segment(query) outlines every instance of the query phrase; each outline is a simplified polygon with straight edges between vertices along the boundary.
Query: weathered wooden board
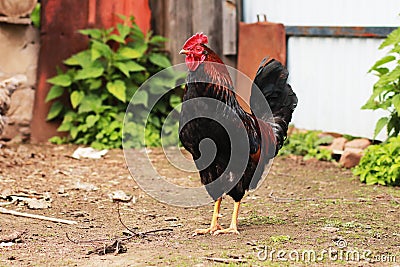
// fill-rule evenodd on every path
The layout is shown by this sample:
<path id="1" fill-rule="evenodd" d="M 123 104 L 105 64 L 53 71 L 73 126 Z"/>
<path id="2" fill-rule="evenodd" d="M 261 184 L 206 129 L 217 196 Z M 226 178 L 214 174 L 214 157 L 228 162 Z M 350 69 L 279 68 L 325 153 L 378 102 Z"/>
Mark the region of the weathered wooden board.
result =
<path id="1" fill-rule="evenodd" d="M 219 54 L 224 62 L 228 65 L 235 66 L 236 62 L 237 28 L 235 28 L 238 22 L 239 16 L 236 12 L 241 1 L 225 0 L 221 1 L 207 0 L 150 0 L 150 4 L 152 12 L 152 25 L 155 32 L 168 38 L 169 40 L 165 46 L 170 55 L 173 64 L 184 63 L 184 57 L 178 54 L 186 39 L 197 32 L 204 32 L 209 38 L 209 45 L 215 52 Z"/>

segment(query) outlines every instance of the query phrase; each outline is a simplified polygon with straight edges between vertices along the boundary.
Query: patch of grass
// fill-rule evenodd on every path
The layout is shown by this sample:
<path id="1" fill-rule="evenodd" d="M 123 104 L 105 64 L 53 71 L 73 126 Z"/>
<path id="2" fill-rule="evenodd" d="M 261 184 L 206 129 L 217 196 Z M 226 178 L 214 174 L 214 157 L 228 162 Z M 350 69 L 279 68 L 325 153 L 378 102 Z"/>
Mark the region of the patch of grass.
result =
<path id="1" fill-rule="evenodd" d="M 279 235 L 277 236 L 272 236 L 270 237 L 271 239 L 274 243 L 279 242 L 286 242 L 292 239 L 291 238 L 291 237 L 287 235 Z"/>
<path id="2" fill-rule="evenodd" d="M 371 229 L 371 226 L 362 224 L 362 223 L 352 221 L 348 222 L 343 222 L 337 219 L 327 219 L 325 222 L 325 226 L 333 227 L 337 227 L 347 229 L 353 229 L 357 228 L 364 229 Z"/>
<path id="3" fill-rule="evenodd" d="M 240 220 L 240 224 L 245 226 L 256 225 L 264 225 L 268 224 L 275 225 L 282 225 L 286 223 L 284 220 L 276 217 L 269 216 L 259 215 L 255 212 L 252 212 L 250 216 L 243 218 Z"/>

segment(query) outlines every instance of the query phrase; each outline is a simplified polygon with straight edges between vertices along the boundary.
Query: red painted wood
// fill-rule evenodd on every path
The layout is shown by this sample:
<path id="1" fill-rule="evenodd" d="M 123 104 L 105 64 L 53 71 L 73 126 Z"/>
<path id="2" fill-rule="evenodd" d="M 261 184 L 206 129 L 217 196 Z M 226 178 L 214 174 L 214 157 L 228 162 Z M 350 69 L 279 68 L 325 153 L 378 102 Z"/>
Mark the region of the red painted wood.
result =
<path id="1" fill-rule="evenodd" d="M 97 0 L 97 8 L 100 12 L 97 12 L 97 25 L 100 25 L 106 28 L 113 26 L 122 21 L 118 16 L 118 14 L 124 15 L 128 18 L 133 15 L 138 26 L 146 33 L 150 28 L 151 11 L 150 10 L 148 0 L 116 0 L 112 1 L 108 0 Z"/>
<path id="2" fill-rule="evenodd" d="M 52 0 L 42 0 L 41 35 L 41 47 L 39 52 L 37 88 L 36 90 L 33 116 L 31 124 L 31 142 L 46 142 L 50 137 L 61 134 L 56 130 L 60 122 L 56 121 L 47 122 L 46 119 L 51 104 L 44 101 L 51 86 L 46 80 L 56 75 L 56 66 L 63 66 L 62 61 L 74 54 L 87 48 L 88 39 L 77 32 L 79 29 L 83 29 L 91 27 L 110 27 L 121 21 L 116 14 L 122 14 L 126 16 L 135 15 L 137 23 L 142 30 L 148 31 L 150 27 L 150 12 L 148 0 L 70 0 L 66 1 Z"/>

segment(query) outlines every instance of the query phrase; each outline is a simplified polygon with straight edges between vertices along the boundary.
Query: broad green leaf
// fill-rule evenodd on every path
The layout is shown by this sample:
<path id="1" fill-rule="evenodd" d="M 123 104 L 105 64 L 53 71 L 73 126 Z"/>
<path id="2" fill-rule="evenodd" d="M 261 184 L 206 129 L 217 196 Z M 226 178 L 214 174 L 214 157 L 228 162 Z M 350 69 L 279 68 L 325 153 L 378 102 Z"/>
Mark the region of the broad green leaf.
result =
<path id="1" fill-rule="evenodd" d="M 102 105 L 102 101 L 100 97 L 96 95 L 85 95 L 85 96 L 82 100 L 79 106 L 78 113 L 79 114 L 93 111 L 97 111 Z"/>
<path id="2" fill-rule="evenodd" d="M 143 40 L 144 38 L 144 34 L 142 30 L 141 30 L 137 24 L 132 24 L 131 34 L 133 39 L 136 40 Z"/>
<path id="3" fill-rule="evenodd" d="M 150 40 L 150 43 L 155 44 L 163 43 L 167 41 L 168 39 L 164 37 L 157 35 L 153 36 Z"/>
<path id="4" fill-rule="evenodd" d="M 398 81 L 400 77 L 400 65 L 397 65 L 393 70 L 381 76 L 379 80 L 375 85 L 378 86 L 384 86 L 391 83 Z"/>
<path id="5" fill-rule="evenodd" d="M 75 80 L 82 80 L 92 78 L 97 78 L 101 76 L 104 72 L 104 68 L 99 66 L 92 66 L 80 70 L 78 71 L 75 77 Z"/>
<path id="6" fill-rule="evenodd" d="M 100 79 L 90 79 L 86 80 L 86 82 L 89 86 L 89 90 L 94 90 L 100 88 L 102 84 L 102 80 Z"/>
<path id="7" fill-rule="evenodd" d="M 79 132 L 78 128 L 77 127 L 73 127 L 72 129 L 71 127 L 70 134 L 70 135 L 72 139 L 76 139 Z"/>
<path id="8" fill-rule="evenodd" d="M 148 93 L 146 91 L 142 90 L 138 90 L 134 95 L 131 102 L 133 103 L 131 104 L 142 104 L 146 106 L 147 106 L 148 102 Z"/>
<path id="9" fill-rule="evenodd" d="M 395 94 L 397 95 L 394 95 L 392 99 L 392 103 L 399 114 L 400 114 L 400 94 Z"/>
<path id="10" fill-rule="evenodd" d="M 97 50 L 101 55 L 110 60 L 113 53 L 113 52 L 110 47 L 106 44 L 102 43 L 98 41 L 92 41 L 91 45 L 91 49 L 93 50 Z M 93 57 L 93 51 L 92 54 L 92 60 L 94 60 Z"/>
<path id="11" fill-rule="evenodd" d="M 376 124 L 375 130 L 374 133 L 374 138 L 376 138 L 376 137 L 387 124 L 388 123 L 388 119 L 387 117 L 384 117 L 380 118 Z"/>
<path id="12" fill-rule="evenodd" d="M 88 128 L 90 128 L 94 126 L 97 121 L 98 121 L 100 117 L 97 115 L 89 115 L 86 119 L 86 124 Z"/>
<path id="13" fill-rule="evenodd" d="M 376 70 L 376 68 L 382 65 L 392 61 L 396 59 L 396 57 L 391 55 L 387 55 L 389 56 L 386 56 L 379 60 L 371 67 L 370 71 L 375 70 Z"/>
<path id="14" fill-rule="evenodd" d="M 84 68 L 91 65 L 92 64 L 91 55 L 89 50 L 85 50 L 74 55 L 64 61 L 64 64 L 71 66 L 80 66 Z"/>
<path id="15" fill-rule="evenodd" d="M 380 49 L 381 49 L 390 45 L 396 44 L 400 43 L 400 27 L 390 33 L 387 37 L 382 43 L 379 48 Z"/>
<path id="16" fill-rule="evenodd" d="M 97 60 L 97 59 L 102 57 L 102 53 L 98 50 L 94 48 L 92 48 L 91 50 L 90 48 L 91 56 L 91 61 L 93 61 Z"/>
<path id="17" fill-rule="evenodd" d="M 102 31 L 98 29 L 82 29 L 84 30 L 79 30 L 79 34 L 80 33 L 84 35 L 90 36 L 96 39 L 100 39 L 102 36 Z"/>
<path id="18" fill-rule="evenodd" d="M 392 53 L 400 53 L 400 43 L 396 44 L 395 43 L 394 48 L 389 52 Z"/>
<path id="19" fill-rule="evenodd" d="M 59 132 L 71 131 L 69 130 L 71 129 L 73 125 L 72 126 L 71 122 L 66 121 L 68 122 L 63 121 L 59 127 L 57 129 L 58 133 Z"/>
<path id="20" fill-rule="evenodd" d="M 35 7 L 31 13 L 30 18 L 32 22 L 32 23 L 36 28 L 40 28 L 40 20 L 41 4 L 39 3 L 37 3 Z"/>
<path id="21" fill-rule="evenodd" d="M 149 87 L 149 92 L 154 95 L 160 95 L 160 96 L 166 93 L 167 91 L 168 93 L 168 90 L 170 89 L 165 86 L 160 85 L 156 86 L 155 84 L 151 84 L 150 89 Z"/>
<path id="22" fill-rule="evenodd" d="M 378 73 L 377 76 L 380 76 L 388 73 L 389 71 L 389 69 L 387 68 L 381 67 L 383 68 L 375 68 L 374 71 L 376 71 Z"/>
<path id="23" fill-rule="evenodd" d="M 70 96 L 70 98 L 71 104 L 74 109 L 79 105 L 84 97 L 84 92 L 80 91 L 73 91 Z"/>
<path id="24" fill-rule="evenodd" d="M 120 38 L 122 38 L 122 40 L 126 40 L 125 39 L 128 35 L 130 31 L 130 27 L 126 25 L 122 24 L 118 24 L 117 27 L 118 31 L 120 35 Z"/>
<path id="25" fill-rule="evenodd" d="M 125 76 L 129 77 L 131 72 L 143 71 L 147 69 L 134 61 L 130 61 L 126 62 L 117 62 L 113 65 L 123 72 Z"/>
<path id="26" fill-rule="evenodd" d="M 55 137 L 51 137 L 48 141 L 54 144 L 59 144 L 57 145 L 61 144 L 66 143 L 66 139 L 64 136 L 63 138 L 58 136 L 53 136 Z"/>
<path id="27" fill-rule="evenodd" d="M 54 85 L 62 86 L 63 87 L 67 87 L 71 85 L 72 81 L 70 76 L 66 74 L 60 74 L 58 75 L 53 77 L 47 80 L 50 83 Z"/>
<path id="28" fill-rule="evenodd" d="M 149 58 L 150 62 L 152 62 L 154 64 L 163 68 L 166 68 L 171 66 L 171 64 L 169 60 L 165 55 L 159 54 L 151 54 Z"/>
<path id="29" fill-rule="evenodd" d="M 140 58 L 143 54 L 142 52 L 132 48 L 128 47 L 122 47 L 117 51 L 117 55 L 122 58 L 129 59 L 133 59 Z"/>
<path id="30" fill-rule="evenodd" d="M 182 101 L 180 96 L 176 95 L 171 95 L 170 100 L 170 104 L 172 108 L 174 108 L 179 105 L 180 105 Z"/>
<path id="31" fill-rule="evenodd" d="M 121 44 L 124 44 L 125 43 L 125 39 L 121 36 L 114 34 L 113 33 L 110 37 L 110 40 L 113 40 Z"/>
<path id="32" fill-rule="evenodd" d="M 46 97 L 45 102 L 47 102 L 51 100 L 55 99 L 61 96 L 64 92 L 64 88 L 60 86 L 55 85 L 53 86 L 52 86 Z"/>
<path id="33" fill-rule="evenodd" d="M 126 99 L 126 87 L 125 83 L 121 80 L 115 80 L 117 81 L 112 81 L 107 83 L 107 90 L 118 99 L 125 103 Z"/>
<path id="34" fill-rule="evenodd" d="M 57 101 L 53 103 L 49 111 L 47 116 L 47 120 L 51 120 L 55 118 L 60 114 L 63 109 L 63 104 L 61 102 Z"/>

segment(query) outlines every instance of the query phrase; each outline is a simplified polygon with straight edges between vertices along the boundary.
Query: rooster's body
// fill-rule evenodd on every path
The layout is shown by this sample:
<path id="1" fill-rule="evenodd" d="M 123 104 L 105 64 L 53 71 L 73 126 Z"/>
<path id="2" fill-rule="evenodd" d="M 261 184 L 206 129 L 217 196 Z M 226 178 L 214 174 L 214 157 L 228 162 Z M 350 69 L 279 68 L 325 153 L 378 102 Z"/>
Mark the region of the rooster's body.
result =
<path id="1" fill-rule="evenodd" d="M 286 69 L 276 60 L 263 60 L 255 78 L 250 106 L 255 111 L 262 113 L 262 101 L 254 96 L 254 90 L 261 90 L 264 100 L 270 105 L 274 121 L 268 122 L 257 118 L 253 112 L 248 113 L 240 106 L 233 87 L 233 83 L 226 67 L 218 56 L 209 48 L 205 45 L 208 41 L 206 36 L 202 34 L 196 34 L 186 42 L 181 53 L 186 54 L 186 63 L 189 69 L 182 106 L 179 137 L 183 145 L 192 155 L 200 174 L 201 180 L 211 197 L 216 201 L 213 218 L 210 228 L 197 230 L 196 234 L 212 233 L 216 234 L 233 232 L 237 233 L 237 219 L 240 202 L 247 190 L 255 188 L 260 180 L 265 166 L 277 153 L 286 137 L 288 126 L 297 103 L 297 98 L 286 81 L 288 75 Z M 235 202 L 234 210 L 230 227 L 222 230 L 218 223 L 218 216 L 221 198 L 224 193 L 232 197 Z M 208 139 L 212 140 L 216 150 L 211 159 L 205 158 L 201 142 Z M 221 183 L 210 185 L 219 178 Z M 203 114 L 212 115 L 209 117 Z"/>

